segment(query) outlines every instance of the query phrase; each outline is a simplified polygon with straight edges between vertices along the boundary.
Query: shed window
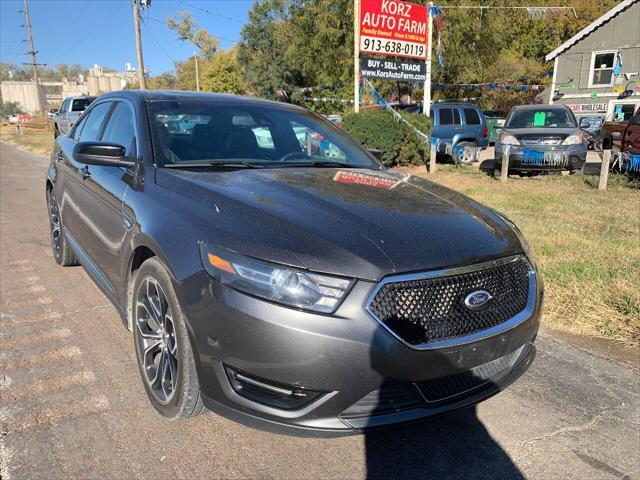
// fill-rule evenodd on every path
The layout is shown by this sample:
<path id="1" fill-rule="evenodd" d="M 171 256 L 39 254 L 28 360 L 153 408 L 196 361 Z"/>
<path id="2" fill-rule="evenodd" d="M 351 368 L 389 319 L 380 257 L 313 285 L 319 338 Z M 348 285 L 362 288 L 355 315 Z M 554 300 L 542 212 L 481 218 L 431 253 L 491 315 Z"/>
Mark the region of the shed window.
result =
<path id="1" fill-rule="evenodd" d="M 591 86 L 604 85 L 608 86 L 612 84 L 613 76 L 613 71 L 615 59 L 615 52 L 594 52 L 592 59 Z"/>

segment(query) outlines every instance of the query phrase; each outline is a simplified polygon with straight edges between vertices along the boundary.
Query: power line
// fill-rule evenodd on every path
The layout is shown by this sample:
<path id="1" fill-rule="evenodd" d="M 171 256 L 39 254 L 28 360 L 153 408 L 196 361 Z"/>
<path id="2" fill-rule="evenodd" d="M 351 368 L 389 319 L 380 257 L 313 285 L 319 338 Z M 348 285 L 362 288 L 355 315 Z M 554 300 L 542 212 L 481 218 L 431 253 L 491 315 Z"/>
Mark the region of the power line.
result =
<path id="1" fill-rule="evenodd" d="M 201 7 L 190 4 L 188 4 L 181 0 L 179 0 L 179 3 L 188 7 L 197 9 L 198 10 L 213 16 L 221 18 L 227 20 L 242 24 L 244 25 L 245 22 L 234 18 L 229 17 L 213 12 L 210 11 Z"/>
<path id="2" fill-rule="evenodd" d="M 238 39 L 231 39 L 227 37 L 222 37 L 217 35 L 213 35 L 217 38 L 221 40 L 224 40 L 229 42 L 236 43 L 238 42 Z M 146 19 L 149 20 L 154 21 L 154 22 L 162 24 L 166 26 L 166 22 L 149 16 L 147 14 Z"/>
<path id="3" fill-rule="evenodd" d="M 144 28 L 145 26 L 145 31 L 148 32 L 153 40 L 168 59 L 171 60 L 174 65 L 178 62 L 177 61 L 171 57 L 171 55 L 166 51 L 162 45 L 155 36 L 152 31 L 147 22 L 143 22 Z M 147 19 L 149 18 L 148 16 Z"/>
<path id="4" fill-rule="evenodd" d="M 87 39 L 96 32 L 101 31 L 100 27 L 113 17 L 116 12 L 123 7 L 123 4 L 119 4 L 118 6 L 105 17 L 102 20 L 97 26 L 92 27 L 92 30 L 82 37 L 75 43 L 61 52 L 58 53 L 59 56 L 67 53 L 75 48 Z"/>

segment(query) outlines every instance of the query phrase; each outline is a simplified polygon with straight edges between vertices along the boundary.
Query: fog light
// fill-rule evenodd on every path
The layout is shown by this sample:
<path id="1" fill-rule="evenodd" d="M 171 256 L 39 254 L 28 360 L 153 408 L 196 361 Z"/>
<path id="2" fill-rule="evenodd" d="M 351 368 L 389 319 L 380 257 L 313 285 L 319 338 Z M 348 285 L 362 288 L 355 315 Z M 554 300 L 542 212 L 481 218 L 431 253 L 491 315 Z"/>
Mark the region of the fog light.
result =
<path id="1" fill-rule="evenodd" d="M 244 373 L 225 366 L 225 370 L 231 386 L 234 391 L 239 395 L 245 398 L 258 403 L 285 410 L 293 410 L 301 408 L 324 394 L 324 392 L 320 392 L 300 387 L 273 382 Z"/>

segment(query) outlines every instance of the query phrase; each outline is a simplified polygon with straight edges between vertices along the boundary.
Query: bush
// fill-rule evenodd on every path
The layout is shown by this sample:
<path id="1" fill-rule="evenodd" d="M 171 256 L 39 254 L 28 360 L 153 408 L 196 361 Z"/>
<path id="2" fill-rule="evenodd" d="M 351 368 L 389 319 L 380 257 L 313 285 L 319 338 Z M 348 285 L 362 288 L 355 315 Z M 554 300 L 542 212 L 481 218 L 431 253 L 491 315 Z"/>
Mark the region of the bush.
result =
<path id="1" fill-rule="evenodd" d="M 344 116 L 342 124 L 346 131 L 357 139 L 365 148 L 378 149 L 383 152 L 382 159 L 384 165 L 388 167 L 412 165 L 420 165 L 426 163 L 429 157 L 429 145 L 424 143 L 413 129 L 402 122 L 397 121 L 391 112 L 378 110 L 358 113 L 351 113 Z M 427 117 L 413 114 L 401 114 L 409 123 L 420 131 L 428 135 L 430 131 L 431 122 Z"/>

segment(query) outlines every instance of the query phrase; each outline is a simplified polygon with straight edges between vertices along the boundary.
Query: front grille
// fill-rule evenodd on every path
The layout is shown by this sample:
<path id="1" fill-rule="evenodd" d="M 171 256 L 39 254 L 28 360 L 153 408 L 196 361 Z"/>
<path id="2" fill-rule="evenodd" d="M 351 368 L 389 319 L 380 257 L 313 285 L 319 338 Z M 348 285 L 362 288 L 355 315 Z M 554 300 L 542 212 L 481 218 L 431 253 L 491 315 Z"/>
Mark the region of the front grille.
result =
<path id="1" fill-rule="evenodd" d="M 518 137 L 521 144 L 526 145 L 538 145 L 542 146 L 547 145 L 560 145 L 566 136 L 550 136 L 528 135 L 522 135 Z"/>
<path id="2" fill-rule="evenodd" d="M 384 385 L 378 389 L 371 392 L 357 402 L 341 413 L 342 417 L 349 418 L 366 417 L 386 414 L 418 407 L 424 402 L 415 385 L 411 383 L 394 383 Z"/>
<path id="3" fill-rule="evenodd" d="M 492 381 L 498 380 L 510 371 L 523 349 L 523 346 L 521 348 L 509 354 L 492 361 L 466 371 L 456 375 L 420 382 L 416 384 L 426 400 L 431 403 L 441 401 L 476 389 Z"/>
<path id="4" fill-rule="evenodd" d="M 507 374 L 512 371 L 516 363 L 531 356 L 532 348 L 526 345 L 513 352 L 489 362 L 455 375 L 413 383 L 389 383 L 371 392 L 349 407 L 339 415 L 343 418 L 369 417 L 388 414 L 418 408 L 431 408 L 443 403 L 459 401 L 467 396 L 474 394 L 479 390 L 494 385 Z"/>
<path id="5" fill-rule="evenodd" d="M 527 305 L 529 293 L 529 262 L 524 258 L 519 256 L 515 260 L 489 268 L 452 275 L 416 277 L 403 281 L 389 281 L 382 283 L 368 306 L 369 311 L 392 332 L 407 343 L 416 346 L 460 338 L 495 327 L 505 322 L 524 310 Z M 482 289 L 493 297 L 481 310 L 471 310 L 465 304 L 465 299 L 469 294 Z"/>

